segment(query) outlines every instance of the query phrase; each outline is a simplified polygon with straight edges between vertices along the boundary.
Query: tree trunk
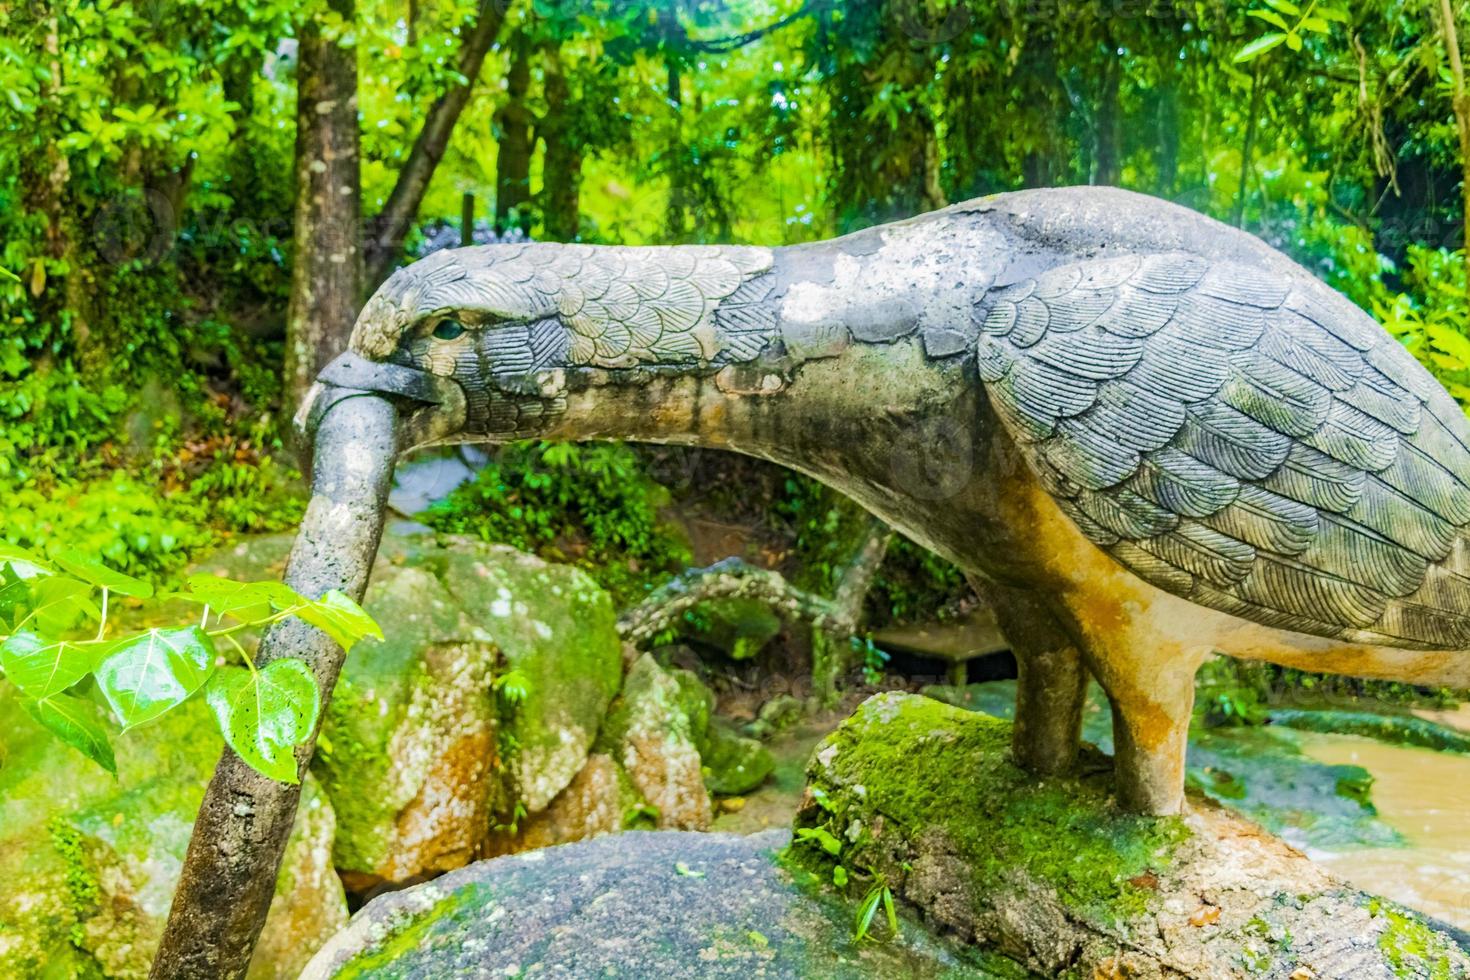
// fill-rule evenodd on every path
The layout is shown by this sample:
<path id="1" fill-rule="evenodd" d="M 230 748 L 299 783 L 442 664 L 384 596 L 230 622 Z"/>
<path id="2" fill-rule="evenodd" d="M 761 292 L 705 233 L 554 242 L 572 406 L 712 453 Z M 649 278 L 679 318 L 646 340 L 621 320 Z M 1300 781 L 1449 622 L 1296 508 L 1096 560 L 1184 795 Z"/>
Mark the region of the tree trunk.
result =
<path id="1" fill-rule="evenodd" d="M 534 144 L 535 117 L 526 104 L 531 74 L 531 44 L 524 33 L 518 33 L 512 43 L 512 59 L 507 79 L 507 103 L 495 113 L 496 138 L 498 142 L 495 209 L 495 224 L 498 231 L 504 231 L 513 223 L 525 231 L 529 230 L 527 216 L 522 212 L 530 199 L 530 173 Z"/>
<path id="2" fill-rule="evenodd" d="M 545 89 L 547 112 L 540 129 L 544 144 L 542 195 L 542 211 L 545 238 L 555 241 L 574 241 L 578 235 L 580 222 L 580 190 L 582 174 L 583 153 L 573 123 L 577 114 L 558 51 L 552 50 L 547 53 L 545 64 Z"/>
<path id="3" fill-rule="evenodd" d="M 1115 47 L 1109 44 L 1109 56 L 1103 71 L 1100 90 L 1094 112 L 1092 165 L 1090 184 L 1116 187 L 1121 181 L 1121 168 L 1119 95 L 1121 68 Z"/>
<path id="4" fill-rule="evenodd" d="M 682 80 L 676 48 L 680 48 L 688 40 L 677 18 L 677 0 L 668 0 L 657 12 L 658 22 L 667 49 L 665 53 L 666 81 L 666 97 L 671 113 L 669 137 L 664 151 L 667 157 L 665 171 L 669 180 L 669 197 L 666 218 L 666 235 L 671 242 L 681 242 L 686 234 L 689 194 L 687 176 L 682 158 L 684 151 L 682 135 Z"/>
<path id="5" fill-rule="evenodd" d="M 374 288 L 392 271 L 434 173 L 448 146 L 455 124 L 470 99 L 486 55 L 499 32 L 508 3 L 504 0 L 482 0 L 474 26 L 465 37 L 460 52 L 458 71 L 468 82 L 463 85 L 453 85 L 433 103 L 382 211 L 374 221 L 372 234 L 366 244 L 365 279 L 368 288 Z"/>
<path id="6" fill-rule="evenodd" d="M 151 980 L 232 980 L 244 976 L 272 898 L 277 875 L 300 795 L 300 786 L 276 782 L 252 770 L 226 747 L 207 790 L 196 821 L 157 957 L 150 973 Z M 347 398 L 329 410 L 316 435 L 313 495 L 291 553 L 283 581 L 305 596 L 316 597 L 337 588 L 360 601 L 378 548 L 395 456 L 396 408 L 376 395 Z M 255 662 L 260 667 L 282 657 L 299 657 L 311 667 L 322 696 L 318 731 L 345 655 L 326 634 L 293 618 L 272 626 L 262 640 Z M 297 750 L 298 776 L 304 776 L 315 745 L 316 732 Z"/>
<path id="7" fill-rule="evenodd" d="M 1461 161 L 1462 229 L 1462 258 L 1465 268 L 1467 302 L 1470 302 L 1470 93 L 1467 93 L 1464 67 L 1459 44 L 1456 20 L 1450 0 L 1440 0 L 1439 7 L 1442 34 L 1450 66 L 1452 89 L 1452 106 L 1456 122 Z"/>
<path id="8" fill-rule="evenodd" d="M 1249 180 L 1253 165 L 1254 146 L 1258 124 L 1262 87 L 1262 74 L 1261 63 L 1258 58 L 1252 77 L 1248 115 L 1242 150 L 1240 176 L 1236 197 L 1232 212 L 1231 223 L 1238 228 L 1243 226 L 1244 216 Z"/>
<path id="9" fill-rule="evenodd" d="M 286 392 L 290 404 L 297 405 L 326 361 L 340 351 L 351 328 L 360 303 L 362 278 L 361 211 L 357 101 L 357 51 L 334 37 L 324 37 L 318 24 L 309 19 L 298 31 L 299 42 L 293 271 L 287 319 Z M 354 0 L 331 0 L 332 7 L 349 26 L 354 22 Z"/>

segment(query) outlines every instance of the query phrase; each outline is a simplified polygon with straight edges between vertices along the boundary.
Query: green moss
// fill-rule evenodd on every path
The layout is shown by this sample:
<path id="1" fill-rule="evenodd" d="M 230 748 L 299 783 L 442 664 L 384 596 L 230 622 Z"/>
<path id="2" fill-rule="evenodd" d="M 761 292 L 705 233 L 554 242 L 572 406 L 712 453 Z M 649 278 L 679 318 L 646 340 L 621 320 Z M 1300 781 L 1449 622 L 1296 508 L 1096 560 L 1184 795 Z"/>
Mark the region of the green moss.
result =
<path id="1" fill-rule="evenodd" d="M 377 980 L 388 980 L 405 975 L 401 967 L 395 969 L 395 963 L 406 954 L 422 947 L 433 933 L 454 928 L 461 916 L 488 913 L 494 904 L 487 888 L 478 883 L 472 882 L 445 894 L 432 904 L 403 914 L 402 918 L 389 924 L 379 939 L 337 970 L 333 976 L 334 980 L 352 980 L 359 977 L 371 977 Z"/>
<path id="2" fill-rule="evenodd" d="M 1312 711 L 1292 709 L 1279 709 L 1268 712 L 1269 723 L 1306 731 L 1361 735 L 1393 744 L 1415 746 L 1441 751 L 1470 753 L 1470 735 L 1410 714 L 1386 714 L 1371 712 L 1329 710 L 1325 711 Z"/>
<path id="3" fill-rule="evenodd" d="M 1166 870 L 1174 850 L 1190 833 L 1178 818 L 1146 818 L 1121 813 L 1110 800 L 1111 781 L 1100 775 L 1079 779 L 1038 781 L 1009 762 L 1010 723 L 914 696 L 881 695 L 868 701 L 818 748 L 814 778 L 827 793 L 825 805 L 804 809 L 797 826 L 833 826 L 842 832 L 841 862 L 849 868 L 882 872 L 891 880 L 899 880 L 906 868 L 869 868 L 880 859 L 869 837 L 879 821 L 899 823 L 904 834 L 941 833 L 971 873 L 971 896 L 981 897 L 1019 869 L 1055 891 L 1064 903 L 1094 917 L 1120 922 L 1149 913 L 1156 893 L 1131 883 L 1146 872 Z M 835 862 L 823 852 L 808 846 L 805 853 L 823 867 Z"/>
<path id="4" fill-rule="evenodd" d="M 1378 936 L 1378 947 L 1384 953 L 1395 972 L 1395 976 L 1402 978 L 1426 978 L 1430 980 L 1452 980 L 1455 974 L 1448 947 L 1449 940 L 1445 935 L 1435 932 L 1415 916 L 1380 899 L 1371 899 L 1366 908 L 1375 919 L 1385 918 L 1388 926 Z"/>
<path id="5" fill-rule="evenodd" d="M 76 920 L 70 930 L 72 944 L 80 949 L 83 945 L 84 933 L 81 923 L 95 908 L 101 897 L 101 887 L 88 859 L 81 834 L 74 828 L 66 824 L 59 816 L 47 822 L 47 829 L 53 848 L 64 863 L 66 888 Z"/>

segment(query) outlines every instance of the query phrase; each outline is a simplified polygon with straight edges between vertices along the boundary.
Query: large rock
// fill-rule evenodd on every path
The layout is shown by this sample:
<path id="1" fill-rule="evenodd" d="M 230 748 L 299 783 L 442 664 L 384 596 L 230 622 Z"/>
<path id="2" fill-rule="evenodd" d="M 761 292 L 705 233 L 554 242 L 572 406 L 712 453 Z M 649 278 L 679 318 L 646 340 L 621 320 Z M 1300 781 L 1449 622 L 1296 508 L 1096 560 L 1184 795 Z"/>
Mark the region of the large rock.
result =
<path id="1" fill-rule="evenodd" d="M 850 914 L 814 897 L 810 888 L 777 863 L 775 852 L 787 842 L 785 832 L 748 836 L 670 832 L 632 833 L 481 862 L 433 881 L 374 899 L 303 971 L 302 980 L 371 976 L 423 980 L 445 977 L 574 977 L 753 978 L 955 978 L 1018 976 L 1008 963 L 985 961 L 947 949 L 907 922 L 899 940 L 882 944 L 853 940 Z"/>
<path id="2" fill-rule="evenodd" d="M 1015 957 L 1043 975 L 1151 978 L 1234 976 L 1317 978 L 1465 977 L 1470 974 L 1470 958 L 1448 935 L 1398 906 L 1347 887 L 1278 839 L 1196 794 L 1189 814 L 1179 818 L 1147 818 L 1121 813 L 1114 803 L 1107 759 L 1087 751 L 1079 777 L 1036 780 L 1009 762 L 1011 725 L 996 718 L 911 695 L 885 694 L 871 698 L 818 748 L 808 771 L 810 786 L 797 820 L 800 860 L 815 871 L 830 874 L 837 865 L 883 882 L 944 930 Z"/>
<path id="3" fill-rule="evenodd" d="M 0 681 L 0 974 L 10 977 L 145 978 L 163 928 L 196 813 L 223 744 L 206 707 L 197 698 L 152 724 L 114 739 L 120 777 L 116 780 L 35 725 L 19 706 L 12 687 Z M 348 920 L 343 889 L 331 866 L 334 811 L 314 779 L 308 777 L 266 924 L 248 975 L 255 980 L 294 978 L 310 955 Z"/>
<path id="4" fill-rule="evenodd" d="M 384 627 L 387 640 L 362 642 L 348 659 L 333 699 L 314 767 L 339 811 L 336 860 L 351 884 L 365 886 L 373 879 L 399 880 L 458 867 L 485 852 L 496 825 L 507 825 L 544 811 L 583 769 L 603 716 L 621 679 L 622 654 L 610 598 L 581 571 L 472 539 L 387 535 L 363 605 Z"/>
<path id="5" fill-rule="evenodd" d="M 655 811 L 658 828 L 701 830 L 709 828 L 712 813 L 709 794 L 705 787 L 698 744 L 701 717 L 708 725 L 708 702 L 689 682 L 662 668 L 650 654 L 642 654 L 627 673 L 622 691 L 607 715 L 598 746 L 622 766 L 635 788 Z"/>

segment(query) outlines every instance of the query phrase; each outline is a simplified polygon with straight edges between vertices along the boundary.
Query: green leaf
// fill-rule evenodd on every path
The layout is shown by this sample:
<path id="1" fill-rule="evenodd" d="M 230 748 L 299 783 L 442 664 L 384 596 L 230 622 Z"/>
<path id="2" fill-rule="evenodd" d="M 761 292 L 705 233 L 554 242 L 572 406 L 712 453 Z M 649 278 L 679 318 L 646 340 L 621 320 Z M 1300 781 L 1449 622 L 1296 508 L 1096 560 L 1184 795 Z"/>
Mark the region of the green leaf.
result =
<path id="1" fill-rule="evenodd" d="M 1265 0 L 1269 6 L 1290 16 L 1298 16 L 1300 13 L 1300 8 L 1290 0 Z"/>
<path id="2" fill-rule="evenodd" d="M 1430 323 L 1425 326 L 1426 333 L 1435 347 L 1459 361 L 1462 365 L 1470 365 L 1470 340 L 1458 331 L 1436 323 Z"/>
<path id="3" fill-rule="evenodd" d="M 229 616 L 244 622 L 257 622 L 269 618 L 273 609 L 281 610 L 307 602 L 282 582 L 268 581 L 243 583 L 212 575 L 200 574 L 191 576 L 187 581 L 189 592 L 175 593 L 175 597 L 208 605 L 213 612 Z"/>
<path id="4" fill-rule="evenodd" d="M 9 636 L 0 647 L 0 666 L 9 680 L 25 694 L 35 699 L 44 699 L 63 691 L 83 678 L 92 668 L 92 658 L 85 649 L 67 641 L 46 641 L 34 633 L 24 632 Z"/>
<path id="5" fill-rule="evenodd" d="M 206 687 L 206 699 L 217 720 L 227 743 L 246 763 L 267 777 L 291 784 L 299 782 L 294 748 L 308 738 L 315 727 L 320 709 L 320 692 L 310 668 L 300 659 L 287 658 L 274 661 L 258 671 L 230 668 L 217 672 Z"/>
<path id="6" fill-rule="evenodd" d="M 855 941 L 860 941 L 867 936 L 873 919 L 880 903 L 880 888 L 876 886 L 867 893 L 859 907 L 855 923 L 854 937 Z"/>
<path id="7" fill-rule="evenodd" d="M 96 718 L 96 711 L 90 703 L 74 697 L 57 696 L 38 700 L 24 699 L 21 703 L 26 712 L 40 725 L 115 776 L 117 772 L 115 757 L 106 732 Z"/>
<path id="8" fill-rule="evenodd" d="M 125 730 L 157 717 L 185 700 L 203 685 L 214 670 L 215 651 L 209 636 L 201 629 L 192 626 L 187 628 L 157 629 L 119 641 L 110 647 L 94 671 L 103 693 Z"/>
<path id="9" fill-rule="evenodd" d="M 0 540 L 0 563 L 8 563 L 17 565 L 17 573 L 23 578 L 29 578 L 39 574 L 51 574 L 50 563 L 27 550 Z"/>
<path id="10" fill-rule="evenodd" d="M 92 587 L 81 581 L 65 576 L 51 576 L 31 581 L 32 607 L 26 617 L 42 634 L 51 635 L 61 634 L 72 628 L 81 617 L 88 616 L 100 619 L 100 611 L 90 598 Z"/>
<path id="11" fill-rule="evenodd" d="M 17 575 L 9 562 L 0 567 L 0 632 L 9 632 L 31 605 L 31 591 L 25 579 Z"/>
<path id="12" fill-rule="evenodd" d="M 1330 32 L 1330 24 L 1323 18 L 1314 16 L 1303 19 L 1299 25 L 1300 29 L 1322 33 L 1326 33 Z"/>
<path id="13" fill-rule="evenodd" d="M 798 839 L 816 844 L 829 855 L 836 856 L 840 854 L 842 847 L 841 841 L 824 828 L 801 828 L 796 831 Z"/>
<path id="14" fill-rule="evenodd" d="M 55 555 L 56 564 L 79 579 L 118 594 L 140 598 L 150 598 L 153 594 L 153 587 L 147 583 L 109 568 L 83 553 L 74 550 Z"/>
<path id="15" fill-rule="evenodd" d="M 1286 39 L 1286 34 L 1273 32 L 1262 36 L 1244 46 L 1234 57 L 1234 63 L 1242 63 L 1253 59 L 1283 43 Z"/>
<path id="16" fill-rule="evenodd" d="M 319 599 L 297 611 L 296 616 L 325 632 L 347 652 L 360 640 L 371 635 L 383 640 L 382 631 L 374 620 L 354 601 L 340 590 L 331 590 Z"/>
<path id="17" fill-rule="evenodd" d="M 1286 20 L 1278 14 L 1269 10 L 1256 9 L 1248 12 L 1249 16 L 1265 21 L 1279 28 L 1283 31 L 1290 31 L 1290 26 Z"/>
<path id="18" fill-rule="evenodd" d="M 1294 31 L 1287 34 L 1285 40 L 1287 47 L 1294 52 L 1302 51 L 1303 43 L 1299 34 Z"/>
<path id="19" fill-rule="evenodd" d="M 832 876 L 832 880 L 834 885 L 839 888 L 845 887 L 848 883 L 849 879 L 849 875 L 846 868 L 843 865 L 839 864 L 833 867 Z"/>
<path id="20" fill-rule="evenodd" d="M 1344 10 L 1334 8 L 1316 7 L 1315 14 L 1324 19 L 1335 22 L 1346 24 L 1351 23 L 1350 15 Z"/>
<path id="21" fill-rule="evenodd" d="M 696 878 L 705 878 L 706 872 L 693 869 L 685 862 L 678 860 L 675 864 L 675 872 L 680 876 Z"/>
<path id="22" fill-rule="evenodd" d="M 890 937 L 898 935 L 899 925 L 891 888 L 884 886 L 881 892 L 882 902 L 890 932 Z"/>

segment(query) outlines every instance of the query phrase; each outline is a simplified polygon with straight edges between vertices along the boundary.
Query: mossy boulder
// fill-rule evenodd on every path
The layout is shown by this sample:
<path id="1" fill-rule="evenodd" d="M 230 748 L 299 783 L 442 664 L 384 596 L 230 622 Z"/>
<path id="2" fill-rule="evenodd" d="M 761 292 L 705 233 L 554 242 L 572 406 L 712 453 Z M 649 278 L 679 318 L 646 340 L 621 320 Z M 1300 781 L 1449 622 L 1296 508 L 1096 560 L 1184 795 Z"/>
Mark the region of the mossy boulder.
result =
<path id="1" fill-rule="evenodd" d="M 165 921 L 197 810 L 223 745 L 206 707 L 197 698 L 153 723 L 114 739 L 119 775 L 116 780 L 35 725 L 21 709 L 12 688 L 0 680 L 0 973 L 13 977 L 145 978 Z M 308 776 L 269 914 L 248 975 L 255 979 L 295 977 L 310 955 L 347 921 L 346 899 L 330 862 L 335 822 L 332 807 L 316 781 Z"/>
<path id="2" fill-rule="evenodd" d="M 1157 978 L 1178 976 L 1455 977 L 1470 971 L 1470 958 L 1449 937 L 1407 911 L 1349 888 L 1279 840 L 1196 794 L 1183 818 L 1146 818 L 1120 812 L 1114 800 L 1109 760 L 1087 750 L 1077 777 L 1037 780 L 1010 762 L 1011 724 L 999 719 L 912 695 L 886 694 L 873 697 L 818 747 L 808 771 L 809 787 L 798 817 L 793 858 L 818 874 L 846 881 L 854 901 L 879 881 L 942 928 L 983 947 L 1001 950 L 1045 976 Z"/>
<path id="3" fill-rule="evenodd" d="M 314 768 L 341 813 L 336 855 L 338 867 L 350 876 L 396 880 L 461 866 L 483 851 L 495 826 L 544 811 L 583 768 L 604 714 L 621 680 L 622 654 L 610 598 L 582 572 L 503 547 L 461 538 L 387 535 L 363 605 L 385 629 L 385 641 L 365 640 L 348 658 L 331 705 Z"/>
<path id="4" fill-rule="evenodd" d="M 709 794 L 705 788 L 697 740 L 702 736 L 696 727 L 707 702 L 693 691 L 687 679 L 682 684 L 675 673 L 664 669 L 649 653 L 636 659 L 624 681 L 623 688 L 607 714 L 597 748 L 619 763 L 648 805 L 655 810 L 657 827 L 690 830 L 707 830 L 712 816 Z"/>
<path id="5" fill-rule="evenodd" d="M 868 980 L 996 980 L 1024 975 L 1010 963 L 949 948 L 909 922 L 899 938 L 890 942 L 854 941 L 848 912 L 815 894 L 801 873 L 782 867 L 776 855 L 789 837 L 781 830 L 751 836 L 665 831 L 627 834 L 480 862 L 430 882 L 374 899 L 304 970 L 301 979 L 488 977 L 655 977 L 745 980 L 756 976 L 773 980 Z"/>
<path id="6" fill-rule="evenodd" d="M 731 723 L 724 719 L 715 718 L 709 727 L 701 753 L 706 786 L 711 793 L 722 796 L 740 795 L 753 791 L 763 783 L 775 768 L 775 758 L 762 742 L 740 734 Z"/>
<path id="7" fill-rule="evenodd" d="M 712 600 L 702 603 L 686 613 L 678 630 L 686 639 L 718 651 L 735 660 L 749 659 L 758 653 L 782 631 L 783 623 L 768 603 L 752 599 L 733 598 Z"/>

